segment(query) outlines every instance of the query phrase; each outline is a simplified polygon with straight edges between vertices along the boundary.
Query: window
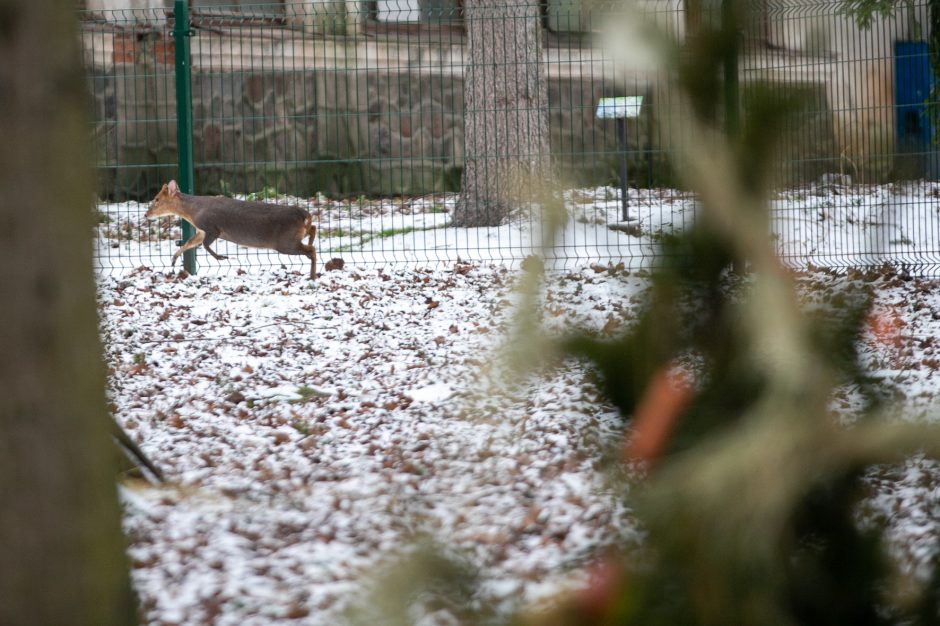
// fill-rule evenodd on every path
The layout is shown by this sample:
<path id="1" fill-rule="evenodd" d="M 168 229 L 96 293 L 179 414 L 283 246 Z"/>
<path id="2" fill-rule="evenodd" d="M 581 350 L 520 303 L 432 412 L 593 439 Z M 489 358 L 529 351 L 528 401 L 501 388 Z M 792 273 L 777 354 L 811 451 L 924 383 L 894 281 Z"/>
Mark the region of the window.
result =
<path id="1" fill-rule="evenodd" d="M 592 28 L 591 9 L 592 3 L 588 0 L 547 0 L 542 4 L 545 17 L 545 26 L 552 33 L 569 33 L 573 34 L 589 32 Z"/>
<path id="2" fill-rule="evenodd" d="M 284 0 L 254 0 L 190 0 L 190 9 L 215 9 L 219 10 L 224 9 L 231 11 L 238 11 L 250 13 L 284 13 Z M 172 3 L 168 4 L 172 9 Z"/>
<path id="3" fill-rule="evenodd" d="M 462 0 L 374 0 L 372 13 L 375 20 L 381 23 L 405 23 L 444 24 L 459 24 L 462 20 Z"/>
<path id="4" fill-rule="evenodd" d="M 371 0 L 368 4 L 368 18 L 365 29 L 375 32 L 406 31 L 413 32 L 436 31 L 442 28 L 448 31 L 464 31 L 463 21 L 465 0 Z M 585 34 L 591 31 L 596 18 L 592 18 L 592 11 L 600 12 L 595 7 L 596 2 L 591 0 L 540 0 L 539 4 L 542 18 L 542 23 L 549 36 L 545 43 L 552 45 L 567 42 L 582 42 Z"/>

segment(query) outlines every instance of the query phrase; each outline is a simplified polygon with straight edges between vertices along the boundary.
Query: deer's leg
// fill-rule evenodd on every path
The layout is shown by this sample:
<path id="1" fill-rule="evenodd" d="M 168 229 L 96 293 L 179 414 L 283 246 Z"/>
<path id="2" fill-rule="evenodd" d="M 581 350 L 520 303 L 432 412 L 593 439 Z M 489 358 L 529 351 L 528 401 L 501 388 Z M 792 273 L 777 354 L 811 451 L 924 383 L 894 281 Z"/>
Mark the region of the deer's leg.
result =
<path id="1" fill-rule="evenodd" d="M 290 255 L 303 255 L 308 257 L 311 261 L 311 265 L 310 278 L 316 278 L 316 252 L 314 246 L 305 244 L 301 241 L 293 241 L 290 245 L 283 245 L 275 248 L 278 253 Z"/>
<path id="2" fill-rule="evenodd" d="M 316 278 L 316 251 L 313 242 L 316 231 L 316 227 L 307 223 L 299 233 L 299 239 L 282 240 L 275 249 L 278 253 L 290 255 L 306 255 L 311 261 L 310 279 Z M 304 235 L 308 236 L 308 243 L 304 245 L 303 240 Z"/>
<path id="3" fill-rule="evenodd" d="M 207 232 L 202 244 L 206 251 L 210 253 L 215 259 L 220 260 L 224 260 L 228 258 L 226 255 L 218 255 L 215 251 L 211 249 L 210 244 L 218 239 L 218 234 L 210 234 Z"/>
<path id="4" fill-rule="evenodd" d="M 311 262 L 310 278 L 315 280 L 316 276 L 316 252 L 315 248 L 311 245 L 305 246 L 307 255 Z"/>
<path id="5" fill-rule="evenodd" d="M 316 225 L 312 224 L 312 216 L 310 216 L 306 224 L 306 232 L 308 236 L 306 248 L 308 257 L 310 258 L 311 262 L 310 279 L 316 279 L 316 251 L 313 244 L 317 229 Z"/>
<path id="6" fill-rule="evenodd" d="M 175 252 L 171 263 L 171 267 L 174 266 L 179 256 L 188 250 L 195 248 L 202 244 L 206 234 L 205 231 L 197 229 L 195 234 L 191 239 L 186 242 Z"/>

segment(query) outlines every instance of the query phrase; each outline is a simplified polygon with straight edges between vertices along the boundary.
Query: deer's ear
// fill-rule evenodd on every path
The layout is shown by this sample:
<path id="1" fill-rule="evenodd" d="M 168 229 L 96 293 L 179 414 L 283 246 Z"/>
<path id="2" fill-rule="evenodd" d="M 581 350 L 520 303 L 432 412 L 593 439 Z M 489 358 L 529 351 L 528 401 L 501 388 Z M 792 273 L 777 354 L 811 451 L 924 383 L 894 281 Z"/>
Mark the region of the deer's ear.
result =
<path id="1" fill-rule="evenodd" d="M 169 193 L 172 195 L 176 195 L 180 193 L 179 186 L 175 180 L 171 180 L 167 185 Z"/>

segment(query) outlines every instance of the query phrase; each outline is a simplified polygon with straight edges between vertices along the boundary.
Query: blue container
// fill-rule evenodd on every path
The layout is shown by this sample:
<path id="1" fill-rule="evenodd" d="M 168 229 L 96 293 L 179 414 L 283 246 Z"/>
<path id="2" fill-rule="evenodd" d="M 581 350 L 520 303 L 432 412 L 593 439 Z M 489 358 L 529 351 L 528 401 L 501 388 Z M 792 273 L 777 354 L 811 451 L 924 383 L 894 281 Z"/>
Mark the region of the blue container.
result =
<path id="1" fill-rule="evenodd" d="M 929 96 L 934 80 L 929 61 L 927 43 L 923 41 L 897 41 L 894 46 L 895 56 L 895 94 L 897 141 L 896 145 L 901 174 L 936 179 L 940 178 L 940 160 L 933 140 L 934 134 L 925 104 Z"/>

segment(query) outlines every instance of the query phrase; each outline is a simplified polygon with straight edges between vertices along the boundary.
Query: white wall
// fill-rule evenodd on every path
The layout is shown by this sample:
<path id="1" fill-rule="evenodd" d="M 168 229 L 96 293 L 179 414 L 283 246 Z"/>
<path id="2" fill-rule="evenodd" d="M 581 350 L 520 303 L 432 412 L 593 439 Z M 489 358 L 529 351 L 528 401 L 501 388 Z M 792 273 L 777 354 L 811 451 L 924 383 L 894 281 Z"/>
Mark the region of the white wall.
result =
<path id="1" fill-rule="evenodd" d="M 896 134 L 896 121 L 894 107 L 894 42 L 900 40 L 917 40 L 926 37 L 927 19 L 927 6 L 898 6 L 890 18 L 875 17 L 868 28 L 861 28 L 854 19 L 838 13 L 839 4 L 809 0 L 768 0 L 767 22 L 769 42 L 793 55 L 792 65 L 815 64 L 828 69 L 827 96 L 833 112 L 834 129 L 843 156 L 843 171 L 865 177 L 866 173 L 876 175 L 886 174 L 891 168 Z"/>
<path id="2" fill-rule="evenodd" d="M 86 5 L 87 9 L 97 11 L 106 11 L 126 9 L 158 9 L 173 5 L 165 0 L 86 0 Z"/>

